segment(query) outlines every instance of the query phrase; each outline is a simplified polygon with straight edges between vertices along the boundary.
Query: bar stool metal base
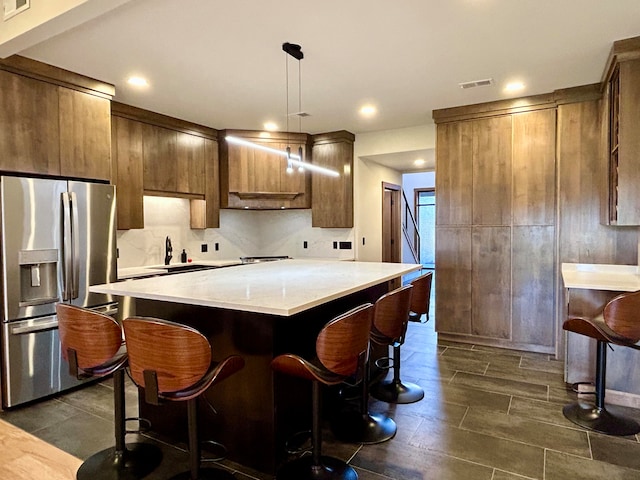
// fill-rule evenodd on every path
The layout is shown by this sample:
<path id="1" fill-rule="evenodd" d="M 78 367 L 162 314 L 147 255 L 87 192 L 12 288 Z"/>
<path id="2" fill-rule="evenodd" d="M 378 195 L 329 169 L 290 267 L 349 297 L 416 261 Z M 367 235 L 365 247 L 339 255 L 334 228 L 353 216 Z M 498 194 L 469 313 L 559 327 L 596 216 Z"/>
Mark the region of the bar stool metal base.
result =
<path id="1" fill-rule="evenodd" d="M 313 455 L 306 455 L 283 465 L 278 471 L 276 475 L 276 480 L 357 480 L 358 476 L 354 469 L 344 462 L 338 459 L 332 457 L 322 456 L 320 460 L 320 465 L 315 465 L 313 459 Z"/>
<path id="2" fill-rule="evenodd" d="M 372 386 L 370 390 L 371 396 L 379 400 L 389 403 L 402 404 L 406 404 L 418 402 L 424 398 L 424 390 L 418 385 L 411 383 L 406 383 L 394 381 L 383 381 Z"/>
<path id="3" fill-rule="evenodd" d="M 115 480 L 119 479 L 126 480 L 143 478 L 151 473 L 160 463 L 162 459 L 162 453 L 157 446 L 146 443 L 131 443 L 126 445 L 126 452 L 117 452 L 115 447 L 108 448 L 97 453 L 88 458 L 79 468 L 76 476 L 77 480 Z"/>
<path id="4" fill-rule="evenodd" d="M 196 479 L 193 478 L 190 471 L 182 472 L 170 478 L 169 480 L 238 480 L 232 473 L 222 469 L 214 468 L 200 468 L 199 473 Z"/>
<path id="5" fill-rule="evenodd" d="M 634 420 L 616 415 L 603 408 L 599 408 L 592 404 L 581 402 L 574 402 L 563 407 L 563 413 L 566 418 L 576 424 L 585 428 L 601 433 L 610 435 L 623 436 L 635 435 L 640 432 L 640 425 Z"/>
<path id="6" fill-rule="evenodd" d="M 332 422 L 331 429 L 335 436 L 340 440 L 345 442 L 354 443 L 372 444 L 381 443 L 389 440 L 395 436 L 397 430 L 397 426 L 393 419 L 381 414 L 371 414 L 352 411 L 341 414 Z"/>

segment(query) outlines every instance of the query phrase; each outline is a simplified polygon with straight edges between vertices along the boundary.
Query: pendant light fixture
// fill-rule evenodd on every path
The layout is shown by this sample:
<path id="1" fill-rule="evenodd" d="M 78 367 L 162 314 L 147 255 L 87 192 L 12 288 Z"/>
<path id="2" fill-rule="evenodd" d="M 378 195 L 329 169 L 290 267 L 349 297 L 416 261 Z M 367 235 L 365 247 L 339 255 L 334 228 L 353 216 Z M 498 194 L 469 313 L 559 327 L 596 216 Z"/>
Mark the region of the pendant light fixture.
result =
<path id="1" fill-rule="evenodd" d="M 304 58 L 304 54 L 301 49 L 301 45 L 286 42 L 282 44 L 283 51 L 287 54 L 285 58 L 286 93 L 286 124 L 287 136 L 289 133 L 289 117 L 295 114 L 298 118 L 298 132 L 301 133 L 301 120 L 302 116 L 306 116 L 302 110 L 301 103 L 301 66 L 300 61 Z M 298 112 L 290 114 L 289 109 L 289 55 L 298 61 Z M 298 172 L 304 172 L 304 164 L 303 149 L 300 145 L 298 148 Z M 291 146 L 287 145 L 286 149 L 288 158 L 287 173 L 293 173 L 293 165 L 291 161 Z M 289 137 L 286 138 L 289 144 Z"/>

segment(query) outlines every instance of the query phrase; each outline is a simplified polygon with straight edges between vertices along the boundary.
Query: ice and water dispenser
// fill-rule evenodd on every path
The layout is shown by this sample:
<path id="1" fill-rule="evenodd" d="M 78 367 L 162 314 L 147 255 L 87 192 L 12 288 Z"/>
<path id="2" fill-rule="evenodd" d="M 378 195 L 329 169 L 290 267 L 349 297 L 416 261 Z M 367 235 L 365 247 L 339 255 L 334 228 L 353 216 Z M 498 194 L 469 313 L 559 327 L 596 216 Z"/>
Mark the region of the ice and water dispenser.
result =
<path id="1" fill-rule="evenodd" d="M 57 302 L 59 298 L 57 286 L 58 249 L 44 249 L 42 250 L 19 250 L 20 283 L 20 296 L 19 307 L 25 307 Z"/>

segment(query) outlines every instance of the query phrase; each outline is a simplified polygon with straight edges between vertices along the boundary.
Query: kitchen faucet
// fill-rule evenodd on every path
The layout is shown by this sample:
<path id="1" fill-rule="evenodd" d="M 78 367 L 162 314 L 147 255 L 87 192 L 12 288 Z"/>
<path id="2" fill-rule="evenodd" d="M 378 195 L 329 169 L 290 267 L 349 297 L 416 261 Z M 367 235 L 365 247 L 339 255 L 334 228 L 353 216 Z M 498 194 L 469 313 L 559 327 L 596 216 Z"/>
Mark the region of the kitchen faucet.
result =
<path id="1" fill-rule="evenodd" d="M 171 240 L 169 236 L 167 236 L 165 242 L 165 262 L 164 260 L 165 265 L 169 265 L 172 258 L 172 247 Z"/>

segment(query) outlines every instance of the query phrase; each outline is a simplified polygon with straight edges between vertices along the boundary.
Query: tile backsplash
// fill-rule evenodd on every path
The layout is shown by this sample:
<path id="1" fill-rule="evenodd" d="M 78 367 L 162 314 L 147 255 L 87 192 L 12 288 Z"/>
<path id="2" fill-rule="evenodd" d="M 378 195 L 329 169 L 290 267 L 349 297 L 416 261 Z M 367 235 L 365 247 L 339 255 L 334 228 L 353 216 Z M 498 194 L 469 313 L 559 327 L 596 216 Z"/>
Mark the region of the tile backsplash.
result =
<path id="1" fill-rule="evenodd" d="M 242 256 L 277 255 L 286 255 L 296 258 L 314 257 L 323 258 L 349 259 L 354 257 L 355 249 L 333 249 L 334 242 L 352 242 L 353 248 L 354 236 L 353 229 L 331 229 L 311 227 L 311 210 L 256 211 L 238 210 L 220 210 L 220 229 L 190 230 L 190 207 L 188 199 L 144 196 L 144 229 L 117 231 L 117 241 L 119 252 L 118 266 L 122 268 L 160 264 L 164 263 L 165 236 L 170 236 L 173 248 L 172 264 L 180 262 L 180 254 L 184 248 L 189 258 L 196 260 L 230 259 Z M 205 243 L 208 251 L 204 254 L 200 248 Z M 217 243 L 220 250 L 214 250 Z M 306 240 L 307 248 L 303 248 Z"/>

